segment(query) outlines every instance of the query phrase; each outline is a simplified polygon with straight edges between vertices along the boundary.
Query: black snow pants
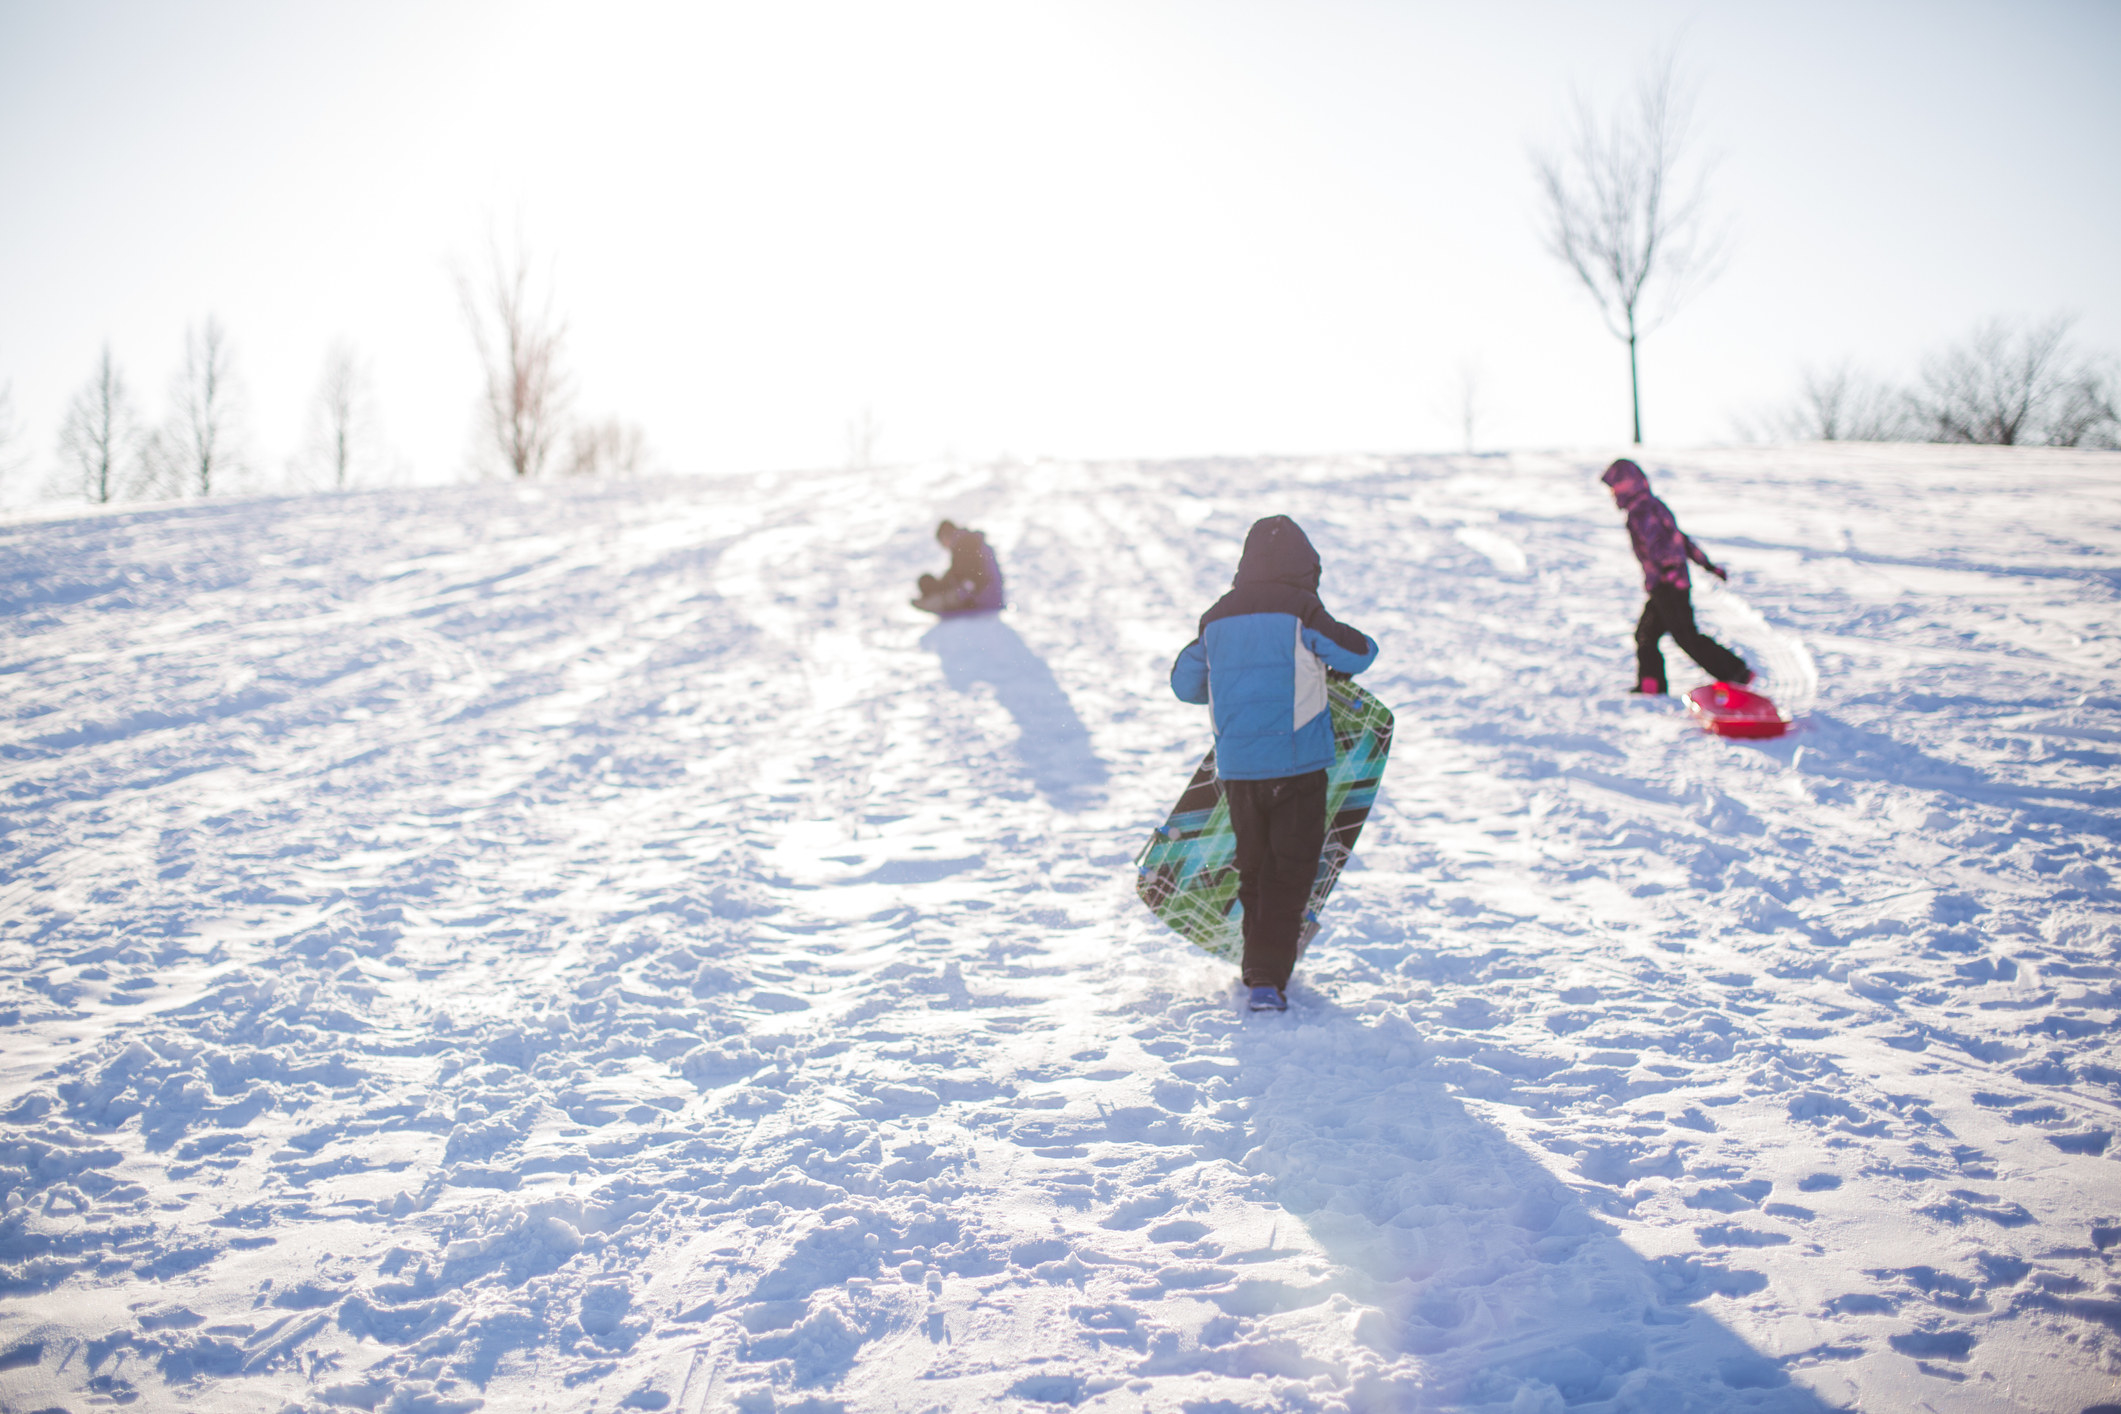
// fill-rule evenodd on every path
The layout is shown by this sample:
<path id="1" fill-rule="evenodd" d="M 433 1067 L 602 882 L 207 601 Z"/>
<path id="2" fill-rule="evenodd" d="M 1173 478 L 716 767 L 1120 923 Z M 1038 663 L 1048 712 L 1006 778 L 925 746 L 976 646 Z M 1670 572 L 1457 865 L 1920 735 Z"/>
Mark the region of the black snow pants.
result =
<path id="1" fill-rule="evenodd" d="M 1244 942 L 1242 977 L 1247 986 L 1269 985 L 1285 990 L 1297 958 L 1297 947 L 1310 891 L 1317 876 L 1326 834 L 1327 772 L 1320 770 L 1301 775 L 1260 780 L 1225 781 L 1224 788 L 1235 838 Z"/>
<path id="2" fill-rule="evenodd" d="M 1689 589 L 1661 584 L 1650 593 L 1635 630 L 1638 659 L 1638 686 L 1642 680 L 1653 680 L 1659 692 L 1666 689 L 1666 671 L 1659 640 L 1668 633 L 1677 645 L 1718 681 L 1741 684 L 1747 681 L 1751 672 L 1742 658 L 1700 631 L 1696 624 Z"/>

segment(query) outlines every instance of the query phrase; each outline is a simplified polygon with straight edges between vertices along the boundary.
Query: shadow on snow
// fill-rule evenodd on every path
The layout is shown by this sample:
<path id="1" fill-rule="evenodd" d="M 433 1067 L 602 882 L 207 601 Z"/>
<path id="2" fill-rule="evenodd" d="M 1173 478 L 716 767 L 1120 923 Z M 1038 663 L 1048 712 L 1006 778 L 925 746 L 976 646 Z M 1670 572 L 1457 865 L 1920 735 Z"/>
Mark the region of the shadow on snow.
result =
<path id="1" fill-rule="evenodd" d="M 1856 1348 L 1825 1348 L 1784 1359 L 1764 1356 L 1698 1306 L 1710 1296 L 1745 1296 L 1767 1285 L 1763 1275 L 1727 1265 L 1708 1251 L 1646 1259 L 1585 1201 L 1627 1202 L 1617 1189 L 1572 1189 L 1501 1132 L 1471 1114 L 1422 1061 L 1330 999 L 1307 988 L 1294 1014 L 1250 1020 L 1230 1045 L 1242 1073 L 1268 1076 L 1240 1142 L 1246 1167 L 1269 1176 L 1278 1203 L 1300 1219 L 1345 1273 L 1344 1293 L 1367 1308 L 1355 1316 L 1354 1336 L 1387 1361 L 1410 1355 L 1421 1365 L 1425 1396 L 1444 1405 L 1551 1411 L 1736 1409 L 1817 1414 L 1832 1408 L 1789 1376 L 1796 1360 L 1854 1357 Z M 1645 1153 L 1634 1161 L 1663 1173 L 1675 1157 Z"/>
<path id="2" fill-rule="evenodd" d="M 943 620 L 921 637 L 920 646 L 938 656 L 948 685 L 957 692 L 970 693 L 981 683 L 988 686 L 1019 728 L 1015 751 L 1033 785 L 1056 806 L 1071 810 L 1085 808 L 1108 780 L 1108 770 L 1092 749 L 1089 734 L 1051 670 L 1012 628 L 990 613 Z"/>

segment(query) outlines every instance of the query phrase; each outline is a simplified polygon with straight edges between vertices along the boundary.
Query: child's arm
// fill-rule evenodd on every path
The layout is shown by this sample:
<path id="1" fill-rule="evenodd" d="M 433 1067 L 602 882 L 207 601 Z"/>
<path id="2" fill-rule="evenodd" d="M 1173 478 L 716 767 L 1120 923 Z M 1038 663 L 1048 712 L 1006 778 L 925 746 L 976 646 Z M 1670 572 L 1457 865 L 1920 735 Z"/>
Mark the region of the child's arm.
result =
<path id="1" fill-rule="evenodd" d="M 1320 607 L 1305 619 L 1302 631 L 1303 645 L 1317 656 L 1326 668 L 1352 676 L 1373 664 L 1379 650 L 1374 640 L 1349 626 L 1341 623 Z"/>
<path id="2" fill-rule="evenodd" d="M 1210 701 L 1209 688 L 1209 668 L 1204 647 L 1200 639 L 1196 638 L 1181 651 L 1171 668 L 1170 681 L 1173 692 L 1180 700 L 1196 704 L 1206 704 Z"/>
<path id="3" fill-rule="evenodd" d="M 1712 562 L 1691 538 L 1681 533 L 1680 536 L 1687 558 L 1697 563 L 1721 580 L 1727 579 L 1727 571 Z"/>

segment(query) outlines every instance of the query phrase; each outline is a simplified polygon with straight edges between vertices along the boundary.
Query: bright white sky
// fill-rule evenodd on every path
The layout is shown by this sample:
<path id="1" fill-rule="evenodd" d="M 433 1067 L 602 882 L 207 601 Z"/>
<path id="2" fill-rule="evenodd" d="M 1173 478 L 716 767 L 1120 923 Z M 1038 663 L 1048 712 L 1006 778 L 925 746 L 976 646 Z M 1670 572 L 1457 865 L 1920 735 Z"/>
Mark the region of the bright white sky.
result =
<path id="1" fill-rule="evenodd" d="M 1460 442 L 1450 387 L 1467 359 L 1484 369 L 1483 445 L 1618 445 L 1628 431 L 1624 351 L 1538 240 L 1527 146 L 1562 134 L 1572 86 L 1606 102 L 1657 48 L 1677 42 L 1720 164 L 1713 189 L 1738 234 L 1728 273 L 1645 345 L 1645 426 L 1653 444 L 1729 438 L 1735 417 L 1784 400 L 1804 363 L 1852 359 L 1892 375 L 1988 315 L 2076 312 L 2084 344 L 2121 351 L 2121 6 L 2110 3 L 1428 4 L 1321 0 L 926 4 L 47 3 L 0 0 L 0 368 L 43 477 L 64 411 L 107 339 L 149 412 L 160 412 L 188 323 L 216 314 L 236 341 L 254 460 L 273 476 L 296 449 L 328 344 L 348 338 L 371 363 L 390 444 L 419 480 L 451 479 L 466 467 L 477 378 L 448 263 L 519 223 L 552 272 L 584 413 L 638 421 L 666 469 L 715 472 L 842 463 L 850 418 L 873 408 L 882 460 L 1446 449 Z"/>

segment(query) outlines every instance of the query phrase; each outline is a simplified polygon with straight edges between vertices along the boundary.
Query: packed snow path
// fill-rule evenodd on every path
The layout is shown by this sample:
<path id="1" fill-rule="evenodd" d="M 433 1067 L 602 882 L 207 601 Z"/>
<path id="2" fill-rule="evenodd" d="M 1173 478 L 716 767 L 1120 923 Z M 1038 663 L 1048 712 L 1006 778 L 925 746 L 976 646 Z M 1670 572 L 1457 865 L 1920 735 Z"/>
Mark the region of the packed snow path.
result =
<path id="1" fill-rule="evenodd" d="M 1737 572 L 1701 606 L 1807 719 L 1788 739 L 1742 746 L 1693 733 L 1671 704 L 1626 698 L 1639 582 L 1592 458 L 1504 457 L 929 469 L 591 487 L 483 488 L 204 505 L 0 528 L 6 718 L 0 739 L 0 1406 L 252 1409 L 1121 1410 L 2081 1409 L 2121 1397 L 2120 895 L 2121 457 L 2087 454 L 1814 447 L 1645 459 L 1687 529 Z M 1166 665 L 1228 576 L 1251 518 L 1293 513 L 1323 550 L 1328 605 L 1384 645 L 1370 682 L 1402 724 L 1383 799 L 1283 1016 L 1247 1017 L 1227 971 L 1160 929 L 1133 898 L 1130 857 L 1205 747 L 1206 714 L 1169 698 Z M 990 532 L 1017 604 L 1001 620 L 934 626 L 903 604 L 942 513 Z"/>

